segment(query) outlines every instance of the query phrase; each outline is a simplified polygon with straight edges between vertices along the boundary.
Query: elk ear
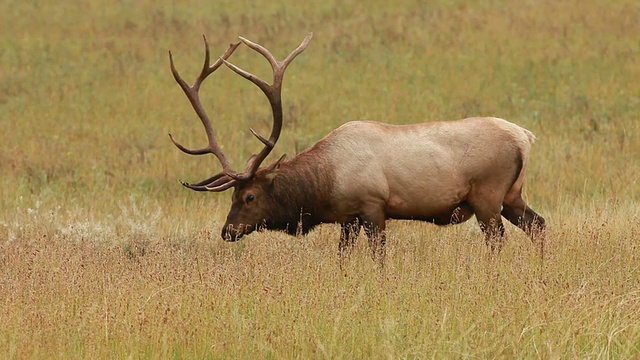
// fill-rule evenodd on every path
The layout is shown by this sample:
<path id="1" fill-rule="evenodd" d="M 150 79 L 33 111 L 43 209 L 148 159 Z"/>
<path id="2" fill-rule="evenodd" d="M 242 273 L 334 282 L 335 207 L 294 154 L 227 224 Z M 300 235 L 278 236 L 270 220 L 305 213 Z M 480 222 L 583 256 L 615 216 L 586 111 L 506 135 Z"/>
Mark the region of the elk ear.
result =
<path id="1" fill-rule="evenodd" d="M 282 161 L 286 158 L 286 154 L 283 154 L 277 161 L 270 165 L 267 169 L 270 173 L 271 172 L 280 168 L 280 165 Z"/>
<path id="2" fill-rule="evenodd" d="M 272 182 L 275 177 L 276 177 L 282 161 L 286 158 L 286 154 L 283 154 L 277 161 L 270 165 L 267 169 L 267 173 L 266 178 L 270 181 Z"/>

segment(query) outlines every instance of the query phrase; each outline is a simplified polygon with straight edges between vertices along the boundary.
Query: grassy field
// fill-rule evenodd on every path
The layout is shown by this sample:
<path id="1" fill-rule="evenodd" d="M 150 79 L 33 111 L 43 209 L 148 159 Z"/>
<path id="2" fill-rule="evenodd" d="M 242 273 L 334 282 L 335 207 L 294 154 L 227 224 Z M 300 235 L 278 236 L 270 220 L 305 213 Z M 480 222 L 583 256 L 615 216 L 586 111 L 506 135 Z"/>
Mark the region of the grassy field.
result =
<path id="1" fill-rule="evenodd" d="M 330 359 L 387 358 L 640 358 L 640 5 L 634 1 L 370 1 L 280 1 L 257 5 L 247 1 L 94 1 L 60 3 L 0 1 L 0 137 L 0 357 L 5 358 L 326 358 Z M 256 233 L 236 244 L 223 243 L 219 236 L 230 202 L 230 193 L 202 194 L 183 189 L 177 180 L 201 180 L 220 170 L 213 157 L 190 157 L 177 150 L 166 135 L 170 132 L 186 146 L 197 147 L 206 143 L 201 125 L 169 71 L 167 51 L 171 49 L 181 74 L 190 81 L 200 69 L 203 51 L 201 35 L 206 34 L 215 57 L 240 35 L 261 43 L 282 58 L 311 31 L 315 33 L 309 48 L 289 67 L 284 84 L 285 128 L 272 157 L 297 153 L 348 120 L 373 119 L 396 123 L 446 120 L 478 115 L 505 117 L 533 131 L 539 137 L 532 151 L 525 188 L 527 200 L 548 221 L 547 258 L 541 264 L 527 236 L 509 224 L 507 245 L 497 257 L 490 254 L 474 221 L 446 229 L 419 222 L 389 222 L 387 263 L 383 272 L 375 266 L 362 238 L 341 273 L 337 261 L 338 226 L 326 224 L 302 239 L 272 232 Z M 207 81 L 200 94 L 236 168 L 262 146 L 248 133 L 249 126 L 267 134 L 271 122 L 269 105 L 256 87 L 224 68 Z M 242 47 L 233 56 L 234 63 L 267 78 L 270 70 L 263 58 Z"/>

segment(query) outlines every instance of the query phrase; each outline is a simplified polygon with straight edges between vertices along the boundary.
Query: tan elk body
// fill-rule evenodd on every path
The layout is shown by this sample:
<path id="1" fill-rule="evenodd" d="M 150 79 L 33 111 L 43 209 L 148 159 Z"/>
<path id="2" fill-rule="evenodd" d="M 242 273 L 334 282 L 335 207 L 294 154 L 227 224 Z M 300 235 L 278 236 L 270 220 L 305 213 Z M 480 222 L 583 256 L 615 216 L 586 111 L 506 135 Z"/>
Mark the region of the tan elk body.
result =
<path id="1" fill-rule="evenodd" d="M 334 130 L 314 145 L 288 160 L 281 159 L 267 167 L 259 167 L 275 145 L 282 127 L 281 87 L 284 71 L 293 59 L 305 49 L 311 38 L 311 34 L 281 63 L 262 47 L 241 37 L 242 42 L 265 57 L 274 69 L 274 83 L 270 84 L 228 62 L 229 57 L 241 43 L 232 44 L 225 54 L 213 64 L 209 65 L 209 50 L 206 44 L 205 65 L 193 86 L 188 86 L 178 74 L 171 59 L 172 73 L 185 92 L 204 125 L 209 141 L 208 147 L 192 151 L 173 141 L 180 149 L 190 154 L 213 153 L 223 165 L 223 171 L 199 184 L 182 184 L 196 191 L 222 191 L 234 187 L 233 202 L 221 234 L 225 240 L 234 241 L 256 230 L 265 229 L 284 230 L 291 234 L 306 233 L 320 223 L 341 223 L 340 251 L 341 255 L 351 246 L 362 226 L 367 233 L 374 256 L 384 255 L 386 219 L 422 220 L 441 225 L 461 223 L 475 215 L 490 245 L 499 247 L 504 233 L 501 215 L 526 232 L 542 246 L 542 238 L 545 226 L 544 219 L 527 206 L 521 196 L 525 172 L 534 135 L 524 128 L 499 118 L 481 117 L 453 121 L 398 125 L 369 121 L 349 122 Z M 198 92 L 201 82 L 223 63 L 258 86 L 268 98 L 272 106 L 274 125 L 269 140 L 250 130 L 265 146 L 259 154 L 251 157 L 244 172 L 237 173 L 231 169 L 215 137 L 215 131 L 198 98 Z"/>

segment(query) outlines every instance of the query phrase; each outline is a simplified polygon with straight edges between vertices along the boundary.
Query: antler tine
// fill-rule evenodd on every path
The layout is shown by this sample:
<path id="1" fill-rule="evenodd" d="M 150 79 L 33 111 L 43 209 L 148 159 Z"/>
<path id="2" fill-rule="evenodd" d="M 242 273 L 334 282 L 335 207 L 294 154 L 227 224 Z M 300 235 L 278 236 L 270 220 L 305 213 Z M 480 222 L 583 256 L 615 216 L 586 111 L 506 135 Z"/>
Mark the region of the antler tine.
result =
<path id="1" fill-rule="evenodd" d="M 272 67 L 273 73 L 273 84 L 269 84 L 265 81 L 229 62 L 223 58 L 218 59 L 235 72 L 253 83 L 261 89 L 268 99 L 272 108 L 273 118 L 273 126 L 269 139 L 264 138 L 252 129 L 250 129 L 251 133 L 265 145 L 263 149 L 257 154 L 252 155 L 247 163 L 245 170 L 242 174 L 235 175 L 237 179 L 248 179 L 252 177 L 274 147 L 278 139 L 282 129 L 283 113 L 282 109 L 281 92 L 282 83 L 285 70 L 295 57 L 305 50 L 314 34 L 309 32 L 300 45 L 295 49 L 282 61 L 277 61 L 275 58 L 266 48 L 243 37 L 239 37 L 243 43 L 266 58 Z"/>
<path id="2" fill-rule="evenodd" d="M 236 179 L 232 178 L 226 174 L 221 172 L 210 178 L 195 184 L 192 184 L 185 182 L 180 181 L 182 185 L 193 190 L 198 191 L 209 191 L 216 192 L 223 191 L 235 185 Z"/>
<path id="3" fill-rule="evenodd" d="M 174 78 L 182 89 L 202 123 L 205 129 L 208 141 L 208 146 L 198 149 L 189 149 L 179 143 L 169 134 L 170 138 L 174 145 L 187 154 L 196 155 L 201 155 L 210 153 L 216 156 L 223 168 L 222 172 L 206 180 L 195 184 L 183 183 L 183 185 L 194 190 L 201 191 L 222 191 L 234 185 L 236 178 L 235 171 L 231 168 L 227 159 L 216 139 L 216 132 L 201 103 L 199 97 L 199 90 L 204 80 L 221 66 L 225 60 L 230 57 L 240 44 L 240 42 L 232 43 L 223 55 L 212 64 L 210 64 L 210 55 L 209 46 L 206 38 L 203 34 L 203 39 L 205 47 L 205 55 L 202 69 L 200 73 L 196 78 L 192 86 L 189 86 L 186 82 L 179 74 L 175 66 L 171 51 L 169 51 L 170 68 Z M 210 186 L 215 182 L 215 186 Z"/>

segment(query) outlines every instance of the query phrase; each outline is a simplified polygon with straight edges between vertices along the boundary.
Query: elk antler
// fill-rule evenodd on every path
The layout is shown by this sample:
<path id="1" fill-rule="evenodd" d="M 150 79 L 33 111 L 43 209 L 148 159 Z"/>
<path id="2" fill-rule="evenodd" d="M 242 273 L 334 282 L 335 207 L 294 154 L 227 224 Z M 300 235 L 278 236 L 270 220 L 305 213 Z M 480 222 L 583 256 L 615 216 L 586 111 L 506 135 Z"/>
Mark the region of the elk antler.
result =
<path id="1" fill-rule="evenodd" d="M 200 155 L 210 153 L 216 155 L 224 170 L 210 178 L 195 184 L 190 184 L 182 181 L 182 185 L 196 191 L 223 191 L 233 186 L 238 178 L 235 172 L 231 167 L 216 139 L 216 132 L 211 123 L 199 99 L 199 90 L 202 83 L 208 76 L 219 68 L 226 59 L 228 59 L 240 44 L 240 42 L 232 43 L 224 54 L 210 66 L 210 53 L 208 44 L 205 36 L 203 35 L 205 47 L 205 57 L 203 67 L 199 75 L 195 80 L 193 85 L 189 86 L 185 81 L 178 73 L 175 67 L 171 51 L 169 51 L 169 55 L 171 71 L 176 81 L 182 89 L 203 124 L 208 140 L 208 145 L 204 148 L 193 150 L 186 148 L 175 140 L 171 134 L 169 135 L 173 143 L 182 151 L 188 154 L 195 155 Z"/>
<path id="2" fill-rule="evenodd" d="M 176 82 L 180 85 L 202 123 L 205 129 L 209 144 L 203 148 L 195 150 L 188 149 L 179 143 L 169 134 L 172 141 L 179 149 L 188 154 L 199 155 L 210 153 L 216 155 L 224 170 L 210 178 L 194 184 L 182 182 L 184 186 L 197 191 L 223 191 L 235 185 L 238 180 L 246 180 L 252 178 L 259 167 L 269 154 L 277 142 L 282 129 L 283 114 L 281 96 L 281 90 L 284 71 L 296 56 L 306 49 L 312 37 L 312 33 L 309 33 L 300 45 L 282 61 L 277 61 L 267 49 L 240 36 L 240 41 L 261 54 L 268 60 L 272 67 L 274 79 L 271 85 L 258 77 L 226 61 L 241 43 L 231 43 L 228 49 L 214 64 L 210 65 L 209 45 L 203 35 L 205 46 L 205 58 L 202 70 L 191 87 L 180 76 L 175 68 L 171 51 L 169 55 L 171 70 Z M 266 146 L 257 154 L 253 154 L 249 159 L 243 173 L 238 174 L 231 167 L 216 139 L 216 133 L 200 101 L 198 92 L 203 81 L 212 73 L 220 67 L 223 63 L 234 71 L 257 85 L 267 97 L 271 105 L 273 114 L 273 127 L 268 140 L 252 129 L 249 130 Z"/>
<path id="3" fill-rule="evenodd" d="M 256 85 L 261 89 L 268 99 L 272 108 L 273 118 L 273 126 L 268 140 L 250 128 L 251 133 L 263 143 L 264 147 L 257 155 L 253 154 L 249 159 L 243 173 L 234 175 L 236 180 L 244 180 L 252 178 L 262 162 L 265 160 L 275 145 L 278 139 L 282 129 L 283 116 L 281 96 L 282 83 L 285 70 L 295 57 L 305 50 L 314 34 L 309 33 L 298 47 L 291 52 L 283 61 L 277 61 L 271 53 L 266 48 L 243 37 L 239 37 L 243 43 L 266 58 L 272 67 L 273 73 L 273 84 L 269 85 L 267 82 L 229 62 L 223 56 L 219 59 L 232 70 L 250 81 Z"/>

